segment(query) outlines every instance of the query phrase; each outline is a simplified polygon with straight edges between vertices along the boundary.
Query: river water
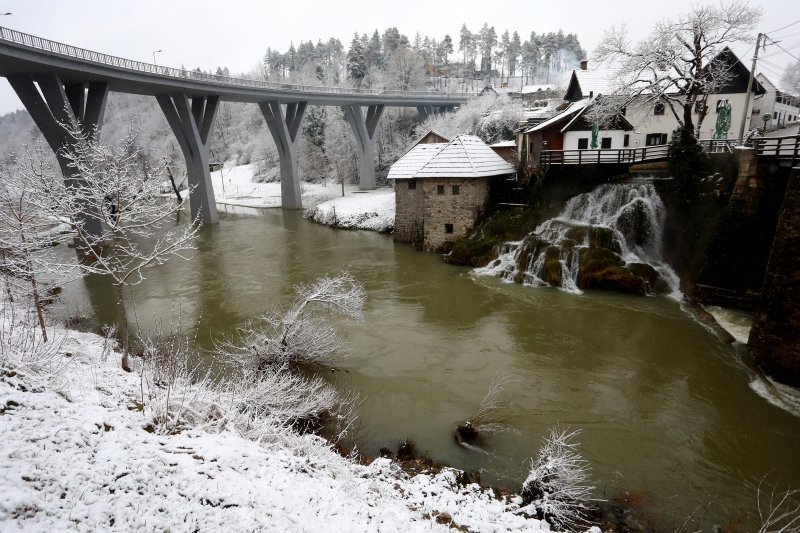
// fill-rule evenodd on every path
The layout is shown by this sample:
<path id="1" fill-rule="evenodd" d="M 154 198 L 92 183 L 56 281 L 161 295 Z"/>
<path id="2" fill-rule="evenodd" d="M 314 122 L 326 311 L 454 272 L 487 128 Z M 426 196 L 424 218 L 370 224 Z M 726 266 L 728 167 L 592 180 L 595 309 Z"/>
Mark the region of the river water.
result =
<path id="1" fill-rule="evenodd" d="M 593 290 L 577 296 L 551 288 L 527 288 L 444 264 L 437 255 L 421 253 L 386 236 L 369 232 L 335 230 L 305 221 L 297 212 L 240 210 L 219 206 L 223 217 L 219 224 L 204 228 L 190 261 L 175 260 L 147 271 L 147 280 L 132 290 L 136 308 L 130 313 L 144 330 L 180 314 L 183 325 L 196 332 L 201 347 L 267 309 L 289 305 L 293 285 L 348 268 L 365 286 L 368 297 L 364 323 L 341 322 L 353 356 L 330 378 L 343 387 L 353 387 L 361 396 L 359 445 L 363 452 L 376 455 L 380 447 L 396 448 L 399 441 L 408 437 L 433 458 L 465 469 L 480 470 L 483 480 L 517 490 L 546 431 L 555 424 L 581 430 L 581 448 L 592 467 L 598 498 L 612 498 L 626 490 L 647 516 L 666 531 L 679 527 L 690 515 L 699 529 L 748 519 L 756 509 L 756 486 L 766 474 L 768 482 L 800 488 L 800 419 L 757 395 L 750 383 L 759 379 L 746 363 L 742 345 L 727 345 L 671 297 L 640 297 Z M 489 436 L 489 454 L 466 450 L 454 443 L 451 431 L 475 409 L 498 371 L 512 380 L 505 388 L 510 431 Z M 103 320 L 113 321 L 113 298 L 102 280 L 91 279 L 68 286 L 66 307 L 93 308 Z"/>

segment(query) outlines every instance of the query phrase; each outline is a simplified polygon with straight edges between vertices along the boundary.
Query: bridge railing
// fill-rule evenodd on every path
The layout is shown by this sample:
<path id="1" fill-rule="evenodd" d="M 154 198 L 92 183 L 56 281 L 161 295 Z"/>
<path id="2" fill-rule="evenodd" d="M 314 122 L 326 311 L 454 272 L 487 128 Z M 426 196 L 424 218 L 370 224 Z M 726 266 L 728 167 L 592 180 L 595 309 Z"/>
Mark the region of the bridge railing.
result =
<path id="1" fill-rule="evenodd" d="M 352 94 L 364 95 L 436 98 L 446 99 L 459 94 L 436 91 L 409 91 L 335 87 L 281 83 L 219 75 L 152 64 L 93 51 L 47 39 L 0 26 L 0 40 L 6 41 L 44 51 L 91 62 L 139 72 L 181 79 L 188 79 L 223 84 L 233 86 L 273 90 L 287 90 L 310 93 L 347 95 Z"/>
<path id="2" fill-rule="evenodd" d="M 792 165 L 800 162 L 800 135 L 788 136 L 768 138 L 762 138 L 754 139 L 753 143 L 758 157 L 771 157 L 783 161 L 790 161 Z"/>
<path id="3" fill-rule="evenodd" d="M 659 145 L 636 148 L 610 149 L 550 150 L 541 151 L 540 164 L 549 165 L 611 164 L 625 164 L 661 160 L 665 160 L 668 155 L 668 145 Z"/>
<path id="4" fill-rule="evenodd" d="M 736 141 L 724 139 L 707 139 L 698 141 L 700 144 L 707 153 L 732 153 L 734 147 L 736 143 Z"/>

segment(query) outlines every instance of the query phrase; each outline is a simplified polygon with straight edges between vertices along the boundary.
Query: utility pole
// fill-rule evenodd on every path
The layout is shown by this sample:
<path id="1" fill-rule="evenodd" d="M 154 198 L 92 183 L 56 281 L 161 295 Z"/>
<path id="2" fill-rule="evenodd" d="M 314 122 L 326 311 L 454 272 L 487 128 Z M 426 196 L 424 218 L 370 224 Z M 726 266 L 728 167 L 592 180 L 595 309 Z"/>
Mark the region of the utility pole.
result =
<path id="1" fill-rule="evenodd" d="M 765 34 L 759 33 L 757 37 L 757 40 L 748 82 L 745 104 L 741 121 L 737 145 L 741 146 L 743 143 L 746 121 L 750 112 L 749 107 L 751 98 L 752 88 L 758 57 L 759 49 L 761 45 L 762 37 L 765 41 Z"/>

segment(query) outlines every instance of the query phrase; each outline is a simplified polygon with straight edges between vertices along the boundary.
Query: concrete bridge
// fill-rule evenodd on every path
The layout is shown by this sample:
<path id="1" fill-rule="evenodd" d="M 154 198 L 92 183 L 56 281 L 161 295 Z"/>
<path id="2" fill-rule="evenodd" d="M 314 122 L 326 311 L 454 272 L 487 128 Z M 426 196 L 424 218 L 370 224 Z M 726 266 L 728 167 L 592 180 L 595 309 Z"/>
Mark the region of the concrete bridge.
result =
<path id="1" fill-rule="evenodd" d="M 107 96 L 110 91 L 155 96 L 182 150 L 192 191 L 190 198 L 191 214 L 205 223 L 213 223 L 218 219 L 209 169 L 209 143 L 220 101 L 248 102 L 258 104 L 280 154 L 282 207 L 301 208 L 297 158 L 298 133 L 307 105 L 341 106 L 356 138 L 360 157 L 359 179 L 361 189 L 375 189 L 374 144 L 377 124 L 386 106 L 415 107 L 422 121 L 431 114 L 451 110 L 468 100 L 466 94 L 425 91 L 393 91 L 286 84 L 214 75 L 151 64 L 92 51 L 0 27 L 0 76 L 6 77 L 58 159 L 66 180 L 79 180 L 81 176 L 73 176 L 60 152 L 72 142 L 64 125 L 77 121 L 88 136 L 96 135 L 101 129 Z M 99 220 L 87 213 L 87 230 L 99 235 Z"/>

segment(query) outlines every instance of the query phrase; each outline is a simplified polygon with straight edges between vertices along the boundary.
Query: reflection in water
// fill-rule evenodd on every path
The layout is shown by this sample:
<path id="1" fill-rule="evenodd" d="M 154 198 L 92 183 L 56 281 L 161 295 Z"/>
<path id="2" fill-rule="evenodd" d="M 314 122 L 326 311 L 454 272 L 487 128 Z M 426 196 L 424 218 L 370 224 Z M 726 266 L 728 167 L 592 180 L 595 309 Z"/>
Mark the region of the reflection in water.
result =
<path id="1" fill-rule="evenodd" d="M 295 284 L 349 268 L 364 284 L 368 295 L 365 323 L 339 322 L 353 352 L 344 365 L 349 372 L 337 372 L 329 378 L 362 394 L 360 448 L 374 455 L 381 446 L 394 447 L 403 438 L 413 438 L 422 451 L 462 468 L 481 470 L 483 480 L 518 487 L 543 434 L 555 423 L 582 429 L 582 447 L 605 498 L 620 489 L 632 489 L 667 517 L 667 529 L 707 503 L 703 525 L 722 524 L 755 507 L 755 492 L 751 490 L 768 471 L 774 481 L 800 487 L 800 419 L 758 397 L 748 386 L 754 377 L 733 346 L 726 345 L 668 298 L 645 298 L 589 291 L 579 297 L 548 288 L 534 289 L 511 285 L 442 263 L 438 256 L 418 252 L 383 235 L 365 232 L 333 230 L 306 222 L 294 211 L 269 210 L 247 215 L 230 213 L 217 225 L 204 229 L 189 262 L 176 260 L 148 271 L 146 281 L 132 290 L 139 322 L 145 330 L 179 304 L 184 322 L 197 328 L 199 346 L 210 347 L 213 339 L 269 309 L 290 304 Z M 506 390 L 514 431 L 491 436 L 491 455 L 474 454 L 454 443 L 451 430 L 477 406 L 498 370 L 512 379 Z M 71 298 L 90 302 L 104 320 L 113 320 L 113 297 L 88 279 L 85 291 L 79 284 L 67 289 Z"/>

